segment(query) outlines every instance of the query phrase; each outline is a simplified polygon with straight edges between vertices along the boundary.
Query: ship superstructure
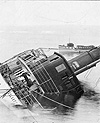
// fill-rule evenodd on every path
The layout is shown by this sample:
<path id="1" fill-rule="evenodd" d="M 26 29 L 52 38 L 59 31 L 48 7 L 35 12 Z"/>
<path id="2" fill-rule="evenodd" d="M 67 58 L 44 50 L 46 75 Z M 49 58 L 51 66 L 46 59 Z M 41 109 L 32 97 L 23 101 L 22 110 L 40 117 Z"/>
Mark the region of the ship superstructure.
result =
<path id="1" fill-rule="evenodd" d="M 65 54 L 70 53 L 82 53 L 90 50 L 94 48 L 96 47 L 93 45 L 86 45 L 88 46 L 82 45 L 78 45 L 75 47 L 73 43 L 69 43 L 66 45 L 59 45 L 59 53 Z"/>
<path id="2" fill-rule="evenodd" d="M 54 54 L 48 57 L 44 54 L 43 50 L 39 49 L 35 50 L 30 50 L 23 52 L 4 62 L 0 65 L 0 72 L 2 76 L 6 82 L 10 87 L 9 91 L 12 90 L 23 105 L 28 108 L 32 108 L 35 103 L 37 103 L 41 108 L 56 107 L 62 106 L 67 108 L 68 107 L 72 107 L 76 102 L 82 95 L 84 92 L 78 79 L 76 76 L 77 75 L 85 71 L 90 68 L 95 66 L 99 61 L 100 63 L 100 47 L 97 47 L 76 57 L 68 61 L 60 54 L 55 52 Z"/>

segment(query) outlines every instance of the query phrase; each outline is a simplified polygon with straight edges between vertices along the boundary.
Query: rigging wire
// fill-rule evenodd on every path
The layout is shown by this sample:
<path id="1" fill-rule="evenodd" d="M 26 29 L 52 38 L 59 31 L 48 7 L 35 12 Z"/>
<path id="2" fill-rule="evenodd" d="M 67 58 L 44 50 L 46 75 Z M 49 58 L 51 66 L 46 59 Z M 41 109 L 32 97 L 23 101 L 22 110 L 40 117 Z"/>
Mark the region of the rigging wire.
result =
<path id="1" fill-rule="evenodd" d="M 86 78 L 87 80 L 87 78 L 90 74 L 92 72 L 93 68 L 92 68 L 88 71 L 87 72 L 84 76 L 84 78 Z M 100 81 L 100 77 L 99 77 L 96 82 L 95 86 L 92 88 L 95 89 L 97 87 Z"/>
<path id="2" fill-rule="evenodd" d="M 100 76 L 97 81 L 95 86 L 93 88 L 95 89 L 98 85 L 100 81 Z"/>
<path id="3" fill-rule="evenodd" d="M 10 93 L 9 92 L 13 89 L 12 88 L 10 89 L 5 89 L 9 91 L 5 92 L 1 97 L 0 95 L 0 98 L 5 98 L 3 97 L 8 96 L 6 95 Z M 38 123 L 38 122 L 34 117 L 29 109 L 27 109 L 27 110 L 32 117 L 35 122 L 32 123 Z M 12 94 L 11 96 L 9 94 L 10 99 L 11 98 Z M 8 109 L 12 111 L 11 109 L 7 107 Z M 1 90 L 6 90 L 4 89 L 0 89 Z"/>
<path id="4" fill-rule="evenodd" d="M 84 76 L 84 78 L 87 78 L 90 74 L 92 72 L 93 68 L 91 68 L 91 69 L 87 71 L 87 72 Z"/>
<path id="5" fill-rule="evenodd" d="M 44 95 L 39 93 L 35 91 L 32 91 L 39 95 L 53 102 L 57 104 L 65 107 L 73 110 L 75 108 L 73 108 L 69 106 L 67 106 L 54 100 L 49 98 L 50 97 L 44 96 Z"/>

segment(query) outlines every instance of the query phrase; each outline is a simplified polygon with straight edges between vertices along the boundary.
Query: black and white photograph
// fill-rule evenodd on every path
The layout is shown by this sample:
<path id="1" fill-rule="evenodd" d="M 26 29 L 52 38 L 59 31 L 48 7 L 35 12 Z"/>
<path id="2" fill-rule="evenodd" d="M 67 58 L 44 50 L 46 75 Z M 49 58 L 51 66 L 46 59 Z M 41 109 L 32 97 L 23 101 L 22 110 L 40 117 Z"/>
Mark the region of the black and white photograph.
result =
<path id="1" fill-rule="evenodd" d="M 57 1 L 53 0 L 49 1 L 35 0 L 0 0 L 0 123 L 100 123 L 100 2 L 98 1 Z"/>

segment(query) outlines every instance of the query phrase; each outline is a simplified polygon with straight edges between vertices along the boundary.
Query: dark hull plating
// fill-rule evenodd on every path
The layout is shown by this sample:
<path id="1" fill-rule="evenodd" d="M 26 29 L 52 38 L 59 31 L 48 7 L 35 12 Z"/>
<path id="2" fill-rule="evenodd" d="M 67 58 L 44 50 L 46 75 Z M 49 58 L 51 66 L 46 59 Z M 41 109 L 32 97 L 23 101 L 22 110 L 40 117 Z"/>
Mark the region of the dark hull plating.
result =
<path id="1" fill-rule="evenodd" d="M 17 97 L 22 103 L 25 107 L 32 108 L 34 104 L 35 103 L 36 103 L 43 108 L 54 107 L 60 107 L 69 108 L 74 107 L 75 104 L 77 100 L 81 97 L 83 93 L 83 89 L 77 77 L 75 76 L 77 75 L 92 67 L 94 67 L 99 61 L 100 63 L 100 47 L 96 48 L 94 48 L 94 49 L 84 53 L 68 61 L 61 55 L 57 53 L 55 53 L 52 55 L 48 57 L 41 53 L 40 50 L 35 50 L 37 51 L 32 50 L 26 51 L 1 64 L 0 68 L 0 72 L 4 79 L 10 87 Z M 41 57 L 42 54 L 42 59 Z"/>
<path id="2" fill-rule="evenodd" d="M 83 94 L 84 92 L 81 86 L 77 88 L 81 90 L 78 90 L 78 93 L 76 89 L 74 89 L 66 93 L 67 92 L 60 92 L 60 94 L 47 94 L 41 95 L 36 92 L 32 92 L 35 97 L 37 98 L 41 105 L 45 108 L 56 108 L 54 107 L 58 108 L 58 109 L 63 107 L 64 109 L 68 108 L 66 109 L 72 109 L 75 105 L 78 100 Z M 31 108 L 30 105 L 29 107 Z M 35 103 L 35 100 L 34 101 Z"/>

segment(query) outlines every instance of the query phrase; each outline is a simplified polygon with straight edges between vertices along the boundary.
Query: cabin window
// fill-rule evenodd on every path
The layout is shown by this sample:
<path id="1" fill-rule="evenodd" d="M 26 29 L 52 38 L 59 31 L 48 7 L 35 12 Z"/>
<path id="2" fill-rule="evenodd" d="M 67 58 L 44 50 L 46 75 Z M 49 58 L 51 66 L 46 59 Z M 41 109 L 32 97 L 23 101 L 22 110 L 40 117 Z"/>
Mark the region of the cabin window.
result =
<path id="1" fill-rule="evenodd" d="M 80 67 L 77 61 L 74 61 L 72 64 L 73 68 L 76 69 Z"/>
<path id="2" fill-rule="evenodd" d="M 56 67 L 57 72 L 60 72 L 66 69 L 65 65 L 64 64 L 60 64 L 60 65 Z"/>

